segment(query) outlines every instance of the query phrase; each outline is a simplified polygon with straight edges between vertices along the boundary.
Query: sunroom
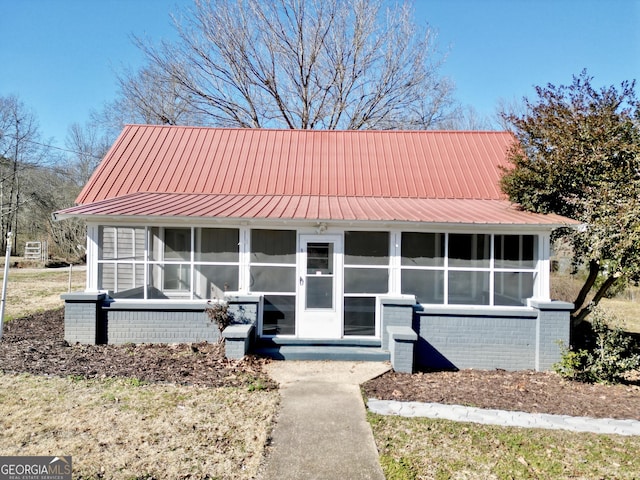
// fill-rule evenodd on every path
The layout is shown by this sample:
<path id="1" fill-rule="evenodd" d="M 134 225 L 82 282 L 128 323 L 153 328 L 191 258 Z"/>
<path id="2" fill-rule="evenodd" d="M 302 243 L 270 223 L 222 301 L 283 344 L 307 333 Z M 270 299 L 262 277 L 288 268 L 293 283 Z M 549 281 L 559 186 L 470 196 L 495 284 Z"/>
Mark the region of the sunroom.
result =
<path id="1" fill-rule="evenodd" d="M 514 138 L 507 132 L 341 131 L 259 130 L 127 125 L 76 200 L 77 205 L 53 214 L 58 219 L 81 217 L 88 223 L 86 291 L 66 295 L 65 336 L 69 342 L 103 343 L 216 341 L 220 334 L 204 313 L 208 302 L 227 302 L 244 336 L 241 357 L 254 339 L 277 346 L 309 344 L 332 358 L 340 358 L 333 347 L 348 345 L 373 348 L 410 370 L 416 364 L 430 367 L 525 368 L 547 369 L 559 355 L 558 342 L 568 341 L 569 305 L 549 300 L 550 235 L 553 229 L 576 223 L 563 217 L 524 212 L 504 197 L 498 183 Z"/>
<path id="2" fill-rule="evenodd" d="M 286 229 L 239 227 L 216 227 L 93 225 L 89 228 L 89 253 L 90 263 L 87 290 L 104 292 L 117 301 L 140 300 L 160 302 L 200 302 L 247 295 L 259 297 L 258 333 L 261 337 L 286 336 L 305 338 L 380 337 L 380 299 L 392 296 L 412 296 L 421 308 L 428 310 L 430 306 L 467 307 L 527 307 L 529 299 L 548 300 L 548 234 L 475 233 L 462 229 L 447 231 L 348 230 L 323 224 L 314 229 Z"/>

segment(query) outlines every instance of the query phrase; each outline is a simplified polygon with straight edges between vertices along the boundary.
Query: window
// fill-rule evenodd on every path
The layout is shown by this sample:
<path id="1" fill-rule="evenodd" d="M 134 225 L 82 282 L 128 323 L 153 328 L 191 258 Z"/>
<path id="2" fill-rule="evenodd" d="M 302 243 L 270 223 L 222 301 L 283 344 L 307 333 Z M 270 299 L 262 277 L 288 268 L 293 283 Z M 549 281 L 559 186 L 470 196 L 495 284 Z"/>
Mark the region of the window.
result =
<path id="1" fill-rule="evenodd" d="M 145 229 L 140 227 L 124 227 L 102 226 L 98 228 L 98 289 L 108 291 L 115 297 L 144 298 L 144 263 L 146 242 L 145 237 Z"/>
<path id="2" fill-rule="evenodd" d="M 534 235 L 455 234 L 403 232 L 401 242 L 401 293 L 415 295 L 418 302 L 427 304 L 523 306 L 534 293 L 537 259 L 538 237 Z"/>

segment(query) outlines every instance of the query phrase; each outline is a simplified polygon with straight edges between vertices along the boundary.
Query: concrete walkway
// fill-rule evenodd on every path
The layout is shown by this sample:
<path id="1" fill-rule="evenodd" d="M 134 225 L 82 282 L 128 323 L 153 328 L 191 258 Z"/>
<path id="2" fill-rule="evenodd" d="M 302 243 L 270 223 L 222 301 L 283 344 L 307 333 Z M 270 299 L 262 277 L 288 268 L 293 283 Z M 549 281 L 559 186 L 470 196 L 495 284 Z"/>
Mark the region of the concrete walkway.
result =
<path id="1" fill-rule="evenodd" d="M 388 364 L 373 362 L 310 362 L 285 361 L 270 363 L 267 367 L 268 374 L 280 384 L 281 402 L 280 410 L 272 436 L 272 440 L 259 478 L 264 480 L 311 479 L 353 479 L 384 480 L 371 430 L 366 420 L 366 412 L 359 385 L 385 372 L 390 368 Z"/>
<path id="2" fill-rule="evenodd" d="M 315 479 L 351 479 L 384 480 L 371 429 L 366 420 L 366 412 L 359 385 L 389 370 L 389 364 L 376 362 L 294 361 L 277 361 L 267 365 L 268 374 L 280 384 L 281 402 L 280 409 L 272 435 L 272 440 L 258 478 L 262 480 Z M 367 407 L 376 414 L 436 418 L 449 420 L 531 428 L 567 429 L 571 431 L 626 435 L 640 435 L 640 422 L 635 420 L 600 419 L 543 414 L 534 414 L 429 403 L 388 401 L 368 399 Z"/>
<path id="3" fill-rule="evenodd" d="M 528 428 L 559 429 L 581 432 L 591 432 L 601 434 L 640 435 L 640 421 L 632 420 L 600 419 L 585 417 L 574 417 L 563 415 L 541 414 L 484 409 L 454 405 L 446 405 L 431 403 L 389 401 L 373 399 L 369 399 L 367 403 L 368 408 L 374 413 L 385 415 L 396 415 L 410 417 L 423 417 L 506 426 L 512 426 Z"/>

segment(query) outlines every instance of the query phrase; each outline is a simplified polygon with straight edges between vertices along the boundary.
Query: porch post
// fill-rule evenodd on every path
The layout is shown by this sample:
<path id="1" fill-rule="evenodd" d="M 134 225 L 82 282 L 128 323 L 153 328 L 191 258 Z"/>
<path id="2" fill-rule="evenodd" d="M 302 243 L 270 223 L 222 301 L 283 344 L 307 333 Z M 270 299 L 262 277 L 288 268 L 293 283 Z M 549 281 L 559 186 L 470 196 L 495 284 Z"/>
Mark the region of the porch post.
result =
<path id="1" fill-rule="evenodd" d="M 104 341 L 104 332 L 101 331 L 103 324 L 101 320 L 102 312 L 102 305 L 106 297 L 105 293 L 76 292 L 60 295 L 65 302 L 64 325 L 64 339 L 69 343 L 96 344 Z"/>

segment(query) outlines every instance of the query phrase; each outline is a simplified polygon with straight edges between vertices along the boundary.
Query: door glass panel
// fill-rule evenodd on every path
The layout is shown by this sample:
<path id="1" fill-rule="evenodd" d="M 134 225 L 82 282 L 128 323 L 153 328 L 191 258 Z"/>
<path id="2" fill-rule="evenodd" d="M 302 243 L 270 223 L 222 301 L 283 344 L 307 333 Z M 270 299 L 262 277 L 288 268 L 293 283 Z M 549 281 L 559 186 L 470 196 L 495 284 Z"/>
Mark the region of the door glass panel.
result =
<path id="1" fill-rule="evenodd" d="M 309 243 L 307 247 L 307 275 L 333 275 L 333 244 L 329 243 Z"/>
<path id="2" fill-rule="evenodd" d="M 306 297 L 305 308 L 310 309 L 333 309 L 333 289 L 334 281 L 333 277 L 334 269 L 333 243 L 327 242 L 320 243 L 307 243 L 307 263 L 306 268 L 307 274 L 307 278 L 305 286 L 306 290 Z"/>
<path id="3" fill-rule="evenodd" d="M 307 276 L 306 291 L 306 309 L 333 309 L 333 277 L 329 276 Z"/>

